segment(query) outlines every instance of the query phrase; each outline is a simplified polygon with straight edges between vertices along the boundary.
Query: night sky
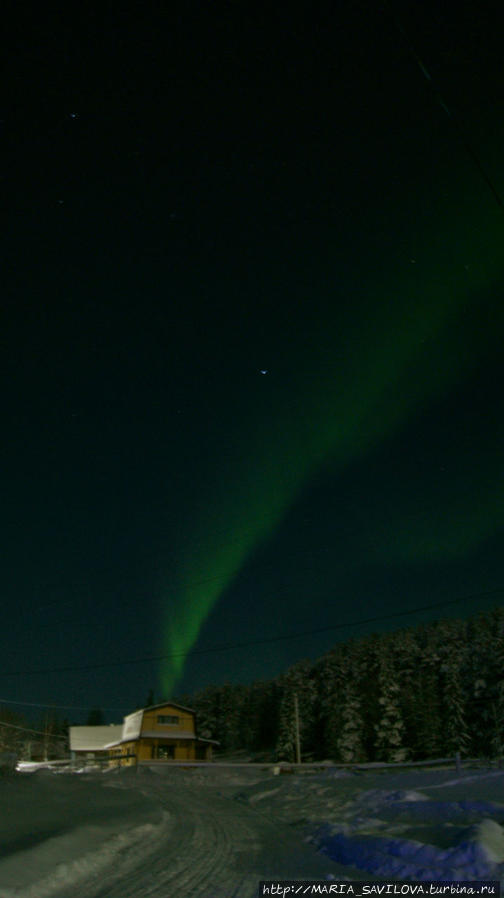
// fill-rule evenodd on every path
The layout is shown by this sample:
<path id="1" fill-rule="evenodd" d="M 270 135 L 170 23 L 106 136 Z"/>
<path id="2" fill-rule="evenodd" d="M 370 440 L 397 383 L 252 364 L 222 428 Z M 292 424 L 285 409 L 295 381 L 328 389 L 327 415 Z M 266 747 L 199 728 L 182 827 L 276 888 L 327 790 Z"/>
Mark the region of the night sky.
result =
<path id="1" fill-rule="evenodd" d="M 339 641 L 493 607 L 504 599 L 501 546 L 504 502 L 502 384 L 504 313 L 504 65 L 496 4 L 406 3 L 353 2 L 278 8 L 238 2 L 83 6 L 21 23 L 9 33 L 7 100 L 2 117 L 7 233 L 3 249 L 2 349 L 1 634 L 0 700 L 20 711 L 52 702 L 70 717 L 99 704 L 111 722 L 144 702 L 151 687 L 158 700 L 218 683 L 271 678 L 301 658 L 317 658 Z"/>

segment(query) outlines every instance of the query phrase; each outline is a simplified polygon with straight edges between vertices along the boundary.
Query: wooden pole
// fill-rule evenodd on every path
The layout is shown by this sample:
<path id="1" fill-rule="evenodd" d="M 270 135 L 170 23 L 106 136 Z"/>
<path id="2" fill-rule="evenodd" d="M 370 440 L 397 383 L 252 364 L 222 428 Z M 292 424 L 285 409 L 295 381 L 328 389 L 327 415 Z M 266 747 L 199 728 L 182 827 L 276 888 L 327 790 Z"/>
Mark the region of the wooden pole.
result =
<path id="1" fill-rule="evenodd" d="M 301 763 L 300 742 L 299 720 L 299 716 L 298 697 L 296 693 L 294 696 L 295 724 L 296 746 L 296 761 L 299 765 Z"/>

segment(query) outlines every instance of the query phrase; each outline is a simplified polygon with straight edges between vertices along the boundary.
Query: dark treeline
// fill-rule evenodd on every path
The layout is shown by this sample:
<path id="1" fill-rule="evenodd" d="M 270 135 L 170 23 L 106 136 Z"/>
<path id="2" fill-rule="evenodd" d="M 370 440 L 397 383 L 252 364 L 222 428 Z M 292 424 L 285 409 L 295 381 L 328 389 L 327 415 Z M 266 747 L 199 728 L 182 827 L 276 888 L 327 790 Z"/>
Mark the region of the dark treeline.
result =
<path id="1" fill-rule="evenodd" d="M 243 750 L 283 760 L 295 760 L 295 729 L 294 696 L 298 698 L 302 760 L 331 760 L 342 763 L 370 761 L 410 761 L 452 756 L 458 751 L 465 757 L 501 757 L 504 753 L 504 608 L 497 608 L 467 620 L 444 620 L 388 634 L 370 636 L 339 645 L 317 661 L 300 661 L 274 680 L 242 685 L 210 686 L 194 695 L 178 697 L 180 702 L 196 709 L 199 734 L 219 740 L 223 751 Z"/>
<path id="2" fill-rule="evenodd" d="M 69 754 L 69 720 L 61 719 L 49 710 L 41 715 L 34 723 L 28 721 L 23 714 L 11 710 L 0 705 L 0 755 L 5 752 L 15 754 L 19 760 L 34 760 L 38 761 L 58 759 L 62 759 Z"/>
<path id="3" fill-rule="evenodd" d="M 53 709 L 49 708 L 41 713 L 35 720 L 27 720 L 25 715 L 0 705 L 0 755 L 4 752 L 12 752 L 16 754 L 19 760 L 30 761 L 58 760 L 63 759 L 69 755 L 69 730 L 72 723 L 66 718 L 61 719 Z M 86 726 L 99 726 L 105 724 L 104 714 L 100 708 L 94 707 L 88 712 Z"/>

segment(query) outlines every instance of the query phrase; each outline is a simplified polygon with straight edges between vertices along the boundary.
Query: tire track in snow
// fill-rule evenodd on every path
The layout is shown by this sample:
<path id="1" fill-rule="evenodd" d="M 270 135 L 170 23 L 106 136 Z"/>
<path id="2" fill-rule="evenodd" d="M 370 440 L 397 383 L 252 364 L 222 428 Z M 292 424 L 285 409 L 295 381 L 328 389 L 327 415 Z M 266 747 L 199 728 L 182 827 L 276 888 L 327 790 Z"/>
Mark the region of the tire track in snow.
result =
<path id="1" fill-rule="evenodd" d="M 166 823 L 152 830 L 152 842 L 130 846 L 125 852 L 123 865 L 119 862 L 99 876 L 80 881 L 72 891 L 73 898 L 165 898 L 172 895 L 182 898 L 246 898 L 256 896 L 259 880 L 270 878 L 324 878 L 336 866 L 328 859 L 316 854 L 314 848 L 303 843 L 301 837 L 284 824 L 272 820 L 248 805 L 220 795 L 216 788 L 184 776 L 183 780 L 166 776 L 142 777 L 138 785 L 133 781 L 121 784 L 120 788 L 138 788 L 147 799 L 161 805 L 166 814 Z"/>

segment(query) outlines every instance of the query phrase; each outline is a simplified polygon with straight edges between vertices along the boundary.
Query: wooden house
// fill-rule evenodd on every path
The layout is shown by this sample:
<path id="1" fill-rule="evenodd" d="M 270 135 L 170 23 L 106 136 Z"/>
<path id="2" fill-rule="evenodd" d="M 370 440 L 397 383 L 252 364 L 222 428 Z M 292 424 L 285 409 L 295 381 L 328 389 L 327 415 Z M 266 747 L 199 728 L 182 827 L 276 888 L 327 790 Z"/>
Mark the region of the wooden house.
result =
<path id="1" fill-rule="evenodd" d="M 112 765 L 135 764 L 139 762 L 178 761 L 210 761 L 212 757 L 212 746 L 218 744 L 215 740 L 205 739 L 198 736 L 197 732 L 195 711 L 171 702 L 167 702 L 136 711 L 124 718 L 121 737 L 107 745 Z"/>

